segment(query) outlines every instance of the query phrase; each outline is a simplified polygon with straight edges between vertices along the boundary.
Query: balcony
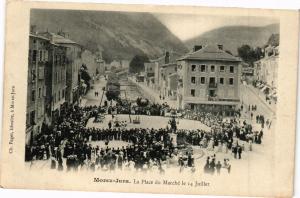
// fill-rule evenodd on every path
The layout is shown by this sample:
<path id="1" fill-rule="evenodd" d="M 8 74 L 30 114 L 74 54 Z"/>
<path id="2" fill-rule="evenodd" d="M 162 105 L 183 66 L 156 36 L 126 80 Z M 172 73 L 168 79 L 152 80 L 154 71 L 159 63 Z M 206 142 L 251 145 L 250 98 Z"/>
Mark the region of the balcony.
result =
<path id="1" fill-rule="evenodd" d="M 210 88 L 217 88 L 217 83 L 209 83 L 208 86 Z"/>

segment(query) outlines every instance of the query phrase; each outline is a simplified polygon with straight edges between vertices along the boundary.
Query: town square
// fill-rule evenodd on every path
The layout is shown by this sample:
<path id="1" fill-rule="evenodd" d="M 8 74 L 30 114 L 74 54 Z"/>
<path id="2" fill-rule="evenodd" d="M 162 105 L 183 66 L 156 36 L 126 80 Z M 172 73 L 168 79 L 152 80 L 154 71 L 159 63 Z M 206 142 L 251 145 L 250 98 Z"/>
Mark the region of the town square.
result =
<path id="1" fill-rule="evenodd" d="M 276 121 L 277 85 L 277 75 L 279 52 L 279 35 L 277 25 L 274 21 L 260 26 L 268 29 L 264 35 L 265 39 L 259 44 L 246 44 L 241 40 L 222 42 L 216 39 L 208 41 L 189 40 L 188 48 L 180 45 L 173 46 L 166 42 L 160 50 L 156 51 L 159 44 L 153 49 L 143 42 L 143 53 L 136 50 L 130 51 L 123 37 L 106 29 L 105 32 L 123 44 L 118 47 L 112 43 L 105 49 L 105 42 L 88 41 L 84 46 L 66 26 L 54 29 L 42 27 L 37 19 L 41 11 L 33 11 L 29 37 L 25 160 L 27 169 L 59 171 L 67 173 L 88 172 L 118 172 L 167 175 L 175 172 L 185 174 L 215 176 L 228 176 L 241 173 L 254 174 L 259 170 L 270 167 Z M 111 27 L 104 22 L 102 26 L 91 20 L 88 27 L 103 31 L 104 27 Z M 157 15 L 155 19 L 159 19 L 161 23 L 169 27 L 172 20 L 166 16 Z M 116 13 L 111 12 L 106 15 L 121 20 Z M 226 22 L 218 28 L 233 28 Z M 54 14 L 50 12 L 42 16 L 59 16 L 59 12 Z M 145 23 L 131 25 L 138 30 Z M 124 14 L 128 21 L 132 19 L 130 14 Z M 145 15 L 144 21 L 150 22 L 149 16 Z M 170 38 L 161 32 L 156 39 L 160 36 Z M 205 184 L 197 183 L 199 187 Z"/>

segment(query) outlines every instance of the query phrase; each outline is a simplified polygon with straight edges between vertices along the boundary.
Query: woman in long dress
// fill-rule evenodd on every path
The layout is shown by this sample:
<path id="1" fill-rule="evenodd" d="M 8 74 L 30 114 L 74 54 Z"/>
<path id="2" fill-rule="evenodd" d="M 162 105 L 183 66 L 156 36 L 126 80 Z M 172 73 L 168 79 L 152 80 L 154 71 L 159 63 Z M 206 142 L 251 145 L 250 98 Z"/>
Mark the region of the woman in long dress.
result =
<path id="1" fill-rule="evenodd" d="M 209 142 L 207 149 L 209 151 L 213 151 L 214 147 L 214 140 L 212 137 L 211 140 Z"/>
<path id="2" fill-rule="evenodd" d="M 222 145 L 221 140 L 218 141 L 217 152 L 222 152 Z"/>
<path id="3" fill-rule="evenodd" d="M 222 152 L 224 153 L 228 153 L 228 149 L 227 144 L 225 141 L 222 146 Z"/>

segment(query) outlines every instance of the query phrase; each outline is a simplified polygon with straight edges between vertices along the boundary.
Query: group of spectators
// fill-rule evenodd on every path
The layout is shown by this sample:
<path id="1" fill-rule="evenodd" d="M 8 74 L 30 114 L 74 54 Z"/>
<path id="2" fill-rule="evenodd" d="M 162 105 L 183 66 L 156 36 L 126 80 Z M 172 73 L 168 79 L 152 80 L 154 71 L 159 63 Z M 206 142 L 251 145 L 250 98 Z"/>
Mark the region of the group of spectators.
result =
<path id="1" fill-rule="evenodd" d="M 211 127 L 211 131 L 182 129 L 172 130 L 168 128 L 154 129 L 135 128 L 129 129 L 120 127 L 115 125 L 108 128 L 87 128 L 86 125 L 88 120 L 92 117 L 98 117 L 109 109 L 118 113 L 132 112 L 132 108 L 130 103 L 126 101 L 121 101 L 114 107 L 103 106 L 99 107 L 95 106 L 83 107 L 74 106 L 66 110 L 52 126 L 43 125 L 41 133 L 35 137 L 31 145 L 27 145 L 25 151 L 25 161 L 44 160 L 51 158 L 51 168 L 56 169 L 61 171 L 66 169 L 68 171 L 81 169 L 98 170 L 108 170 L 123 169 L 143 171 L 143 172 L 153 170 L 163 173 L 168 166 L 180 167 L 180 171 L 188 167 L 195 172 L 193 149 L 187 149 L 188 145 L 198 146 L 209 151 L 216 153 L 227 153 L 231 152 L 235 159 L 241 159 L 243 152 L 252 151 L 252 143 L 261 144 L 263 136 L 263 131 L 253 131 L 251 125 L 245 122 L 241 123 L 238 118 L 233 118 L 225 122 L 222 116 L 203 112 L 181 111 L 182 118 L 197 120 Z M 134 109 L 135 114 L 155 115 L 157 114 L 163 116 L 166 109 L 173 110 L 166 104 L 150 104 L 145 108 L 138 107 Z M 221 167 L 226 168 L 230 174 L 231 166 L 228 159 L 224 159 L 224 163 L 216 162 L 215 155 L 207 160 L 204 169 L 204 173 L 220 173 Z M 110 141 L 121 141 L 125 142 L 127 146 L 117 147 L 109 147 Z M 106 147 L 93 146 L 91 142 L 104 141 Z M 265 119 L 261 116 L 257 116 L 257 123 L 263 124 Z"/>

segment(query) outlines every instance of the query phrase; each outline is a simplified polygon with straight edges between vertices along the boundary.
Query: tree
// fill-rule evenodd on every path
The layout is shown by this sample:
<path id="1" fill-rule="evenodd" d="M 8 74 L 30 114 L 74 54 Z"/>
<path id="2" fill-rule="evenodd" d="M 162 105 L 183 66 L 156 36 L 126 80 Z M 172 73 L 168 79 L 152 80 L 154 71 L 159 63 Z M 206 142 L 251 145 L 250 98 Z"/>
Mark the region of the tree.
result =
<path id="1" fill-rule="evenodd" d="M 149 102 L 149 100 L 145 98 L 146 99 L 142 98 L 137 98 L 136 102 L 138 106 L 143 107 L 144 107 L 148 106 Z"/>
<path id="2" fill-rule="evenodd" d="M 80 76 L 83 81 L 84 79 L 84 83 L 87 85 L 87 89 L 91 88 L 90 87 L 90 82 L 91 78 L 89 73 L 88 72 L 87 66 L 84 64 L 82 64 L 80 71 Z"/>
<path id="3" fill-rule="evenodd" d="M 108 77 L 106 87 L 106 96 L 107 100 L 111 101 L 113 100 L 117 100 L 119 98 L 120 92 L 120 83 L 119 83 L 117 75 L 114 73 L 112 73 L 108 75 Z"/>
<path id="4" fill-rule="evenodd" d="M 242 45 L 242 46 L 238 48 L 238 54 L 243 60 L 244 61 L 250 65 L 253 66 L 253 63 L 258 60 L 259 60 L 262 55 L 262 51 L 261 48 L 258 47 L 254 49 L 251 46 L 247 45 Z"/>
<path id="5" fill-rule="evenodd" d="M 279 46 L 279 41 L 280 37 L 279 34 L 272 34 L 269 38 L 267 44 L 268 45 L 274 46 L 275 47 Z"/>
<path id="6" fill-rule="evenodd" d="M 149 59 L 146 54 L 145 56 L 144 54 L 142 55 L 138 55 L 134 56 L 129 65 L 129 72 L 132 73 L 141 73 L 139 72 L 144 71 L 145 66 L 144 65 L 145 62 L 149 62 Z"/>

